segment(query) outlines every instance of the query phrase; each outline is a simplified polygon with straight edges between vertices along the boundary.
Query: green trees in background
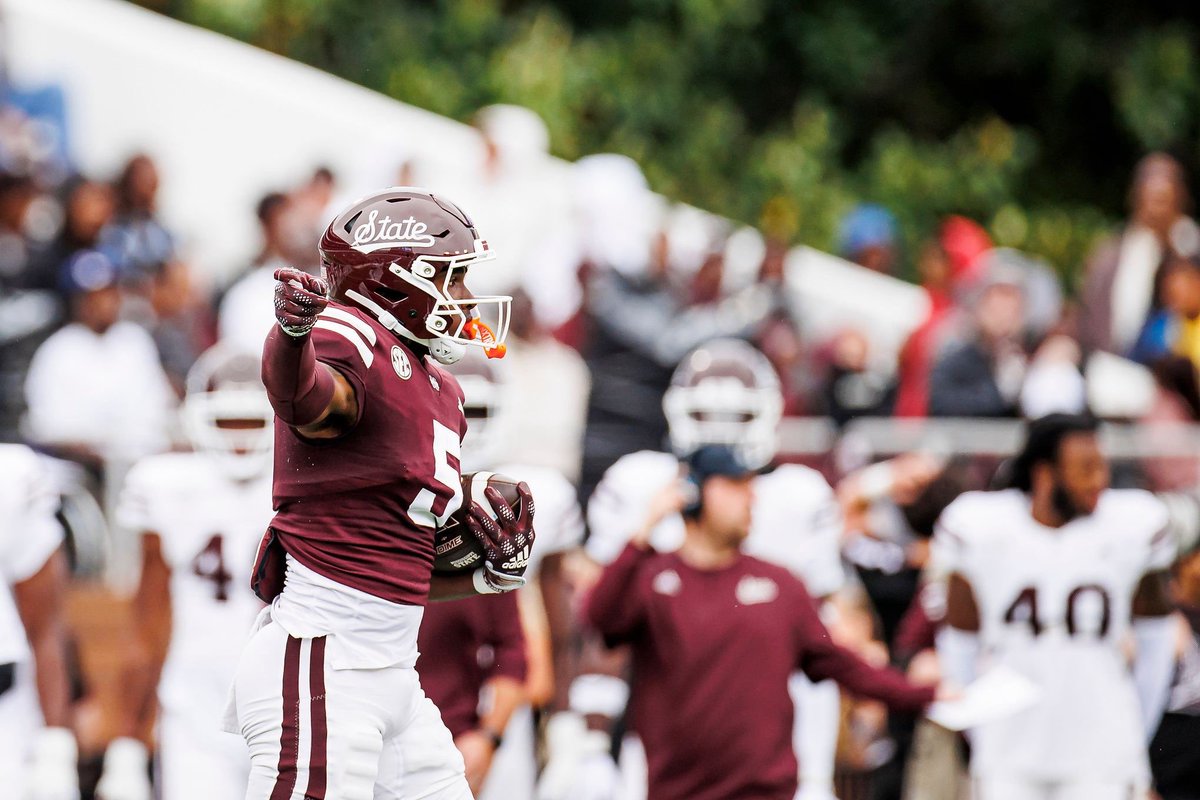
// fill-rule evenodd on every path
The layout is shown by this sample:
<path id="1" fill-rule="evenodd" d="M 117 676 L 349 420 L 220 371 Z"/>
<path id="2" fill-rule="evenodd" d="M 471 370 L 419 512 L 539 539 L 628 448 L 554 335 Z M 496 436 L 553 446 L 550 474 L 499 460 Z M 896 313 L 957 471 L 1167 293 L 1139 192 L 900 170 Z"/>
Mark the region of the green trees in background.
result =
<path id="1" fill-rule="evenodd" d="M 999 242 L 1041 254 L 1070 277 L 1096 236 L 1121 217 L 1130 167 L 1147 149 L 1168 148 L 1193 169 L 1200 163 L 1200 69 L 1193 0 L 751 0 L 172 0 L 140 0 L 151 7 L 308 63 L 418 106 L 463 120 L 488 102 L 512 102 L 532 107 L 547 120 L 554 153 L 568 159 L 603 150 L 626 153 L 641 162 L 655 190 L 763 227 L 778 235 L 832 250 L 838 218 L 858 200 L 878 201 L 898 214 L 910 260 L 942 214 L 962 212 L 985 223 Z"/>

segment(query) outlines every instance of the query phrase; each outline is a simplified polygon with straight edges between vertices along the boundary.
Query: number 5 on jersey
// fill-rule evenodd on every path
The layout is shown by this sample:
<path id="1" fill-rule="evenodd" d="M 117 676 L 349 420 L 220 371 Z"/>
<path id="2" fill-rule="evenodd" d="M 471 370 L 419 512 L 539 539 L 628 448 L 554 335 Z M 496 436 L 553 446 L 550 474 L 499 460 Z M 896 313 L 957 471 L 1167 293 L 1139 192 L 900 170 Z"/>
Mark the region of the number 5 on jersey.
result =
<path id="1" fill-rule="evenodd" d="M 433 479 L 452 492 L 441 514 L 434 514 L 433 507 L 439 496 L 427 488 L 422 488 L 408 509 L 408 513 L 412 521 L 419 526 L 435 529 L 444 525 L 449 518 L 461 505 L 463 496 L 458 467 L 450 462 L 450 456 L 454 457 L 455 462 L 460 461 L 460 441 L 457 434 L 439 421 L 433 420 L 433 446 L 435 465 Z"/>

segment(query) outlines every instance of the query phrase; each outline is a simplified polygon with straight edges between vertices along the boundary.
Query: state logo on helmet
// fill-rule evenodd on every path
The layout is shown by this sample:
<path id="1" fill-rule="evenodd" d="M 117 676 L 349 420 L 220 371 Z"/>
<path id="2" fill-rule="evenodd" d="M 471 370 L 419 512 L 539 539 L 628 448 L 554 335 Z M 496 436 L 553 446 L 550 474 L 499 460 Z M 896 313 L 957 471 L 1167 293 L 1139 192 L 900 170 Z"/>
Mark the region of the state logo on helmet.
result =
<path id="1" fill-rule="evenodd" d="M 270 465 L 274 434 L 273 425 L 274 413 L 260 376 L 261 358 L 255 354 L 220 343 L 202 353 L 187 375 L 186 395 L 181 409 L 185 433 L 195 449 L 218 458 L 221 471 L 237 480 L 248 480 L 262 474 Z"/>
<path id="2" fill-rule="evenodd" d="M 747 464 L 754 468 L 765 466 L 776 455 L 777 427 L 782 415 L 783 402 L 779 379 L 773 367 L 763 354 L 746 342 L 733 339 L 716 339 L 696 347 L 684 358 L 676 369 L 663 401 L 672 448 L 681 455 L 688 455 L 704 445 L 727 445 L 736 448 Z"/>
<path id="3" fill-rule="evenodd" d="M 331 298 L 363 308 L 398 335 L 425 347 L 437 361 L 447 365 L 460 359 L 468 346 L 480 347 L 490 358 L 503 357 L 510 318 L 511 296 L 473 296 L 460 290 L 457 295 L 452 288 L 464 281 L 468 267 L 496 257 L 467 214 L 450 201 L 418 188 L 394 187 L 370 195 L 354 203 L 331 222 L 321 238 L 320 251 Z"/>

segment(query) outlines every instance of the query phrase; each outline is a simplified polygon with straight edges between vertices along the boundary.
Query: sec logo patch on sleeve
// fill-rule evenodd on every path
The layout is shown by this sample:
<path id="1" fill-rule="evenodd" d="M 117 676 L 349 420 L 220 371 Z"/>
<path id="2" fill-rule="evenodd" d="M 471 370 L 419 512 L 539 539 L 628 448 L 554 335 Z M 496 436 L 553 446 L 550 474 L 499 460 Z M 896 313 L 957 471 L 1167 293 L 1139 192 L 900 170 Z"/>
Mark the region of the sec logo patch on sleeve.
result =
<path id="1" fill-rule="evenodd" d="M 411 364 L 407 355 L 399 346 L 393 346 L 391 350 L 391 363 L 397 375 L 404 380 L 408 380 L 412 373 Z"/>

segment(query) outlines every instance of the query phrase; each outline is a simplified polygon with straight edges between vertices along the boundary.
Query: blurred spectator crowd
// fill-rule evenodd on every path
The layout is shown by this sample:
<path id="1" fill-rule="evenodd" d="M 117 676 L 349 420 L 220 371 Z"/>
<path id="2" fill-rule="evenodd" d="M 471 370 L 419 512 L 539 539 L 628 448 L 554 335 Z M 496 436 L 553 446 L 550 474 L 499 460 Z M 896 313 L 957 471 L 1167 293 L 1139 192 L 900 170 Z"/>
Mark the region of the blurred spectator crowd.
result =
<path id="1" fill-rule="evenodd" d="M 440 174 L 435 165 L 407 161 L 379 182 L 413 183 L 444 191 L 470 211 L 506 266 L 473 279 L 473 290 L 513 294 L 514 319 L 504 384 L 514 408 L 500 445 L 527 463 L 556 468 L 572 481 L 585 505 L 607 468 L 628 452 L 665 449 L 667 426 L 661 401 L 678 363 L 695 346 L 720 336 L 745 339 L 766 355 L 781 381 L 785 417 L 827 417 L 841 431 L 863 417 L 1021 418 L 1089 409 L 1110 420 L 1185 423 L 1200 422 L 1200 239 L 1186 178 L 1174 158 L 1154 152 L 1132 168 L 1127 219 L 1081 268 L 1079 287 L 1064 287 L 1056 270 L 1032 255 L 994 246 L 986 228 L 963 216 L 947 215 L 916 254 L 901 254 L 894 215 L 867 201 L 845 214 L 838 236 L 839 256 L 863 269 L 894 277 L 911 257 L 928 308 L 896 353 L 882 350 L 859 320 L 848 318 L 834 335 L 812 336 L 788 286 L 789 244 L 653 195 L 635 161 L 619 155 L 590 155 L 573 165 L 562 197 L 539 182 L 537 163 L 547 160 L 548 136 L 540 119 L 527 109 L 495 105 L 480 112 L 475 122 L 487 161 L 470 175 Z M 137 457 L 183 446 L 177 411 L 188 371 L 200 353 L 219 340 L 255 350 L 272 324 L 273 269 L 286 265 L 319 272 L 316 242 L 327 221 L 348 197 L 336 174 L 320 166 L 291 186 L 266 187 L 256 209 L 262 248 L 222 284 L 187 261 L 185 244 L 158 216 L 159 172 L 151 152 L 132 155 L 116 175 L 82 175 L 70 163 L 64 98 L 52 88 L 24 93 L 10 87 L 0 108 L 0 440 L 26 442 L 79 468 L 76 476 L 107 517 L 110 485 Z M 862 637 L 906 664 L 902 619 L 915 598 L 934 517 L 957 492 L 984 485 L 995 462 L 901 455 L 884 495 L 861 483 L 873 454 L 841 445 L 829 454 L 805 457 L 839 488 L 848 517 L 843 553 L 854 569 L 874 631 Z M 868 707 L 850 720 L 841 762 L 865 775 L 895 761 L 895 750 L 869 746 L 889 736 L 905 741 Z M 1200 485 L 1196 458 L 1160 458 L 1122 465 L 1117 483 L 1186 494 Z M 843 797 L 874 796 L 842 785 Z"/>
<path id="2" fill-rule="evenodd" d="M 576 438 L 566 426 L 545 433 L 545 458 L 581 481 L 582 498 L 606 467 L 626 452 L 660 445 L 666 432 L 660 401 L 676 363 L 696 344 L 721 335 L 745 338 L 765 353 L 780 374 L 787 416 L 826 416 L 839 428 L 861 417 L 1031 417 L 1088 407 L 1108 418 L 1195 421 L 1200 411 L 1195 369 L 1200 362 L 1200 230 L 1190 215 L 1191 197 L 1179 164 L 1165 153 L 1150 154 L 1133 170 L 1127 223 L 1096 248 L 1076 292 L 1065 292 L 1055 269 L 1029 254 L 994 246 L 985 228 L 968 218 L 951 215 L 929 234 L 913 261 L 927 308 L 897 352 L 882 352 L 860 319 L 846 318 L 834 334 L 811 335 L 788 287 L 788 244 L 652 194 L 635 162 L 616 154 L 585 157 L 573 166 L 566 191 L 536 180 L 549 143 L 544 124 L 525 108 L 498 105 L 481 111 L 476 121 L 486 162 L 467 176 L 409 160 L 379 180 L 441 187 L 471 211 L 506 263 L 473 279 L 482 290 L 511 292 L 517 298 L 515 371 L 558 375 L 554 403 L 586 409 L 585 432 Z M 113 176 L 87 176 L 72 170 L 66 149 L 65 103 L 49 88 L 26 96 L 12 91 L 0 117 L 0 286 L 5 313 L 0 331 L 0 436 L 86 457 L 138 457 L 178 441 L 170 411 L 198 354 L 218 340 L 255 350 L 272 321 L 268 296 L 274 269 L 285 264 L 319 272 L 316 242 L 329 215 L 348 198 L 330 168 L 320 167 L 294 185 L 265 192 L 254 209 L 261 232 L 260 252 L 221 283 L 187 262 L 178 236 L 157 217 L 159 172 L 151 154 L 136 154 Z M 866 202 L 846 213 L 838 233 L 839 256 L 865 270 L 892 277 L 901 267 L 895 218 L 886 208 Z M 1154 392 L 1137 392 L 1128 376 L 1153 377 Z M 90 394 L 86 409 L 74 402 L 83 385 Z"/>

